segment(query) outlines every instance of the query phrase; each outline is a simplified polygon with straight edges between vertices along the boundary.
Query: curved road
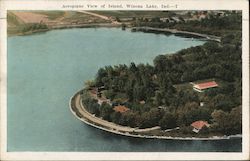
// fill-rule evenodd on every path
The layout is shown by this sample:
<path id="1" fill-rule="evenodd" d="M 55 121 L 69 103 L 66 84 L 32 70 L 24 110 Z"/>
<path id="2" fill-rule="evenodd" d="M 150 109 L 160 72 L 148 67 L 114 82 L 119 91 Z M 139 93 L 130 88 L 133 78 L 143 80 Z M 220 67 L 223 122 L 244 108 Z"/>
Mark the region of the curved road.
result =
<path id="1" fill-rule="evenodd" d="M 96 124 L 96 125 L 104 127 L 108 129 L 109 130 L 113 130 L 121 132 L 145 132 L 153 130 L 160 129 L 160 127 L 158 126 L 150 128 L 141 129 L 128 127 L 126 126 L 121 126 L 117 124 L 110 122 L 107 121 L 100 118 L 96 117 L 92 114 L 87 111 L 84 107 L 81 102 L 81 98 L 80 93 L 77 93 L 74 97 L 74 102 L 73 102 L 76 109 L 84 118 Z"/>
<path id="2" fill-rule="evenodd" d="M 115 20 L 113 20 L 106 16 L 99 14 L 87 11 L 76 11 L 78 12 L 90 15 L 101 18 L 102 19 L 106 20 L 110 20 L 112 23 L 113 24 L 121 24 L 121 23 Z"/>
<path id="3" fill-rule="evenodd" d="M 81 103 L 81 96 L 80 94 L 82 90 L 81 90 L 72 97 L 70 101 L 70 108 L 72 113 L 80 120 L 89 125 L 97 128 L 102 130 L 117 134 L 122 135 L 133 137 L 146 138 L 168 139 L 179 140 L 221 140 L 235 138 L 241 138 L 242 136 L 241 134 L 226 136 L 214 136 L 205 138 L 195 137 L 180 137 L 164 136 L 152 135 L 148 135 L 144 133 L 139 133 L 142 132 L 147 132 L 153 130 L 160 129 L 160 127 L 158 126 L 150 128 L 142 129 L 134 128 L 123 126 L 118 125 L 111 122 L 106 121 L 100 118 L 96 117 L 85 110 Z M 137 134 L 131 133 L 129 132 L 137 132 Z"/>

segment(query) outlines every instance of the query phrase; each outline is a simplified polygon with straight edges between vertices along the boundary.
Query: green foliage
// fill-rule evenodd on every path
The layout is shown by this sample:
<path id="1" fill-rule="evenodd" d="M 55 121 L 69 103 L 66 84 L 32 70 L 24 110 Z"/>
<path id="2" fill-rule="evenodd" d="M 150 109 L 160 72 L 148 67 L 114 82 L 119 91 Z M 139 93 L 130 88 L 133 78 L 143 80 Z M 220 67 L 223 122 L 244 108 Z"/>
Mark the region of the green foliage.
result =
<path id="1" fill-rule="evenodd" d="M 139 114 L 137 113 L 139 112 L 135 112 L 130 111 L 123 113 L 120 118 L 119 123 L 120 124 L 125 126 L 136 127 L 140 126 L 141 122 L 141 118 Z"/>
<path id="2" fill-rule="evenodd" d="M 177 110 L 178 114 L 178 117 L 177 122 L 178 126 L 189 126 L 192 122 L 200 120 L 209 121 L 210 119 L 211 111 L 207 108 L 203 107 L 199 107 L 199 106 L 196 102 L 192 102 L 190 103 L 186 103 L 184 107 L 180 109 Z"/>
<path id="3" fill-rule="evenodd" d="M 160 125 L 162 129 L 172 128 L 177 126 L 186 127 L 186 132 L 184 128 L 183 133 L 188 133 L 189 127 L 192 122 L 199 120 L 207 121 L 213 125 L 212 131 L 224 133 L 235 133 L 240 132 L 241 127 L 240 122 L 241 114 L 238 108 L 241 104 L 242 82 L 241 37 L 240 29 L 241 21 L 237 19 L 242 15 L 235 13 L 231 13 L 225 17 L 212 17 L 201 20 L 186 23 L 182 21 L 177 24 L 172 24 L 172 27 L 177 27 L 191 31 L 198 28 L 197 32 L 214 34 L 213 33 L 218 32 L 217 34 L 222 36 L 222 42 L 218 43 L 209 41 L 203 45 L 184 49 L 172 55 L 158 55 L 153 61 L 153 65 L 146 64 L 136 64 L 132 62 L 130 65 L 107 66 L 98 70 L 93 86 L 100 87 L 105 87 L 104 96 L 119 104 L 124 104 L 131 109 L 124 113 L 115 113 L 108 104 L 100 108 L 100 114 L 104 119 L 109 120 L 122 125 L 143 128 L 151 127 Z M 202 80 L 215 80 L 219 84 L 219 88 L 209 89 L 203 93 L 199 93 L 193 90 L 189 82 L 198 82 Z M 140 25 L 156 24 L 160 23 L 158 18 L 150 19 L 145 19 L 135 18 Z M 177 84 L 184 84 L 185 89 L 179 88 Z M 202 133 L 206 134 L 211 131 L 205 128 Z M 224 33 L 222 25 L 228 25 L 224 27 L 227 31 L 225 35 Z M 204 101 L 205 105 L 201 107 L 199 103 Z M 237 119 L 231 119 L 237 116 Z M 146 102 L 142 104 L 139 102 Z"/>
<path id="4" fill-rule="evenodd" d="M 121 113 L 119 112 L 113 112 L 110 116 L 111 121 L 117 124 L 121 124 L 121 120 L 120 122 L 121 117 Z"/>
<path id="5" fill-rule="evenodd" d="M 84 84 L 87 88 L 92 87 L 94 87 L 94 82 L 92 80 L 88 80 L 84 82 Z"/>
<path id="6" fill-rule="evenodd" d="M 242 112 L 242 108 L 240 107 L 235 107 L 237 108 L 233 108 L 230 112 L 225 112 L 221 110 L 215 110 L 212 114 L 213 122 L 212 127 L 214 131 L 219 131 L 229 135 L 230 134 L 234 134 L 241 133 L 242 131 L 242 118 L 241 120 Z"/>
<path id="7" fill-rule="evenodd" d="M 96 102 L 98 101 L 94 99 L 89 96 L 86 91 L 82 94 L 82 103 L 87 111 L 91 113 L 92 114 L 96 114 L 94 115 L 99 116 L 100 114 L 100 105 Z"/>
<path id="8" fill-rule="evenodd" d="M 171 129 L 176 127 L 176 119 L 174 115 L 170 113 L 165 113 L 163 117 L 159 122 L 159 124 L 161 128 L 161 129 L 165 130 L 166 129 Z"/>
<path id="9" fill-rule="evenodd" d="M 179 17 L 180 21 L 174 21 L 168 22 L 170 21 L 163 22 L 158 19 L 160 18 L 156 16 L 149 21 L 148 19 L 138 18 L 136 22 L 131 24 L 135 26 L 146 26 L 160 28 L 170 28 L 187 31 L 194 32 L 202 33 L 206 34 L 222 36 L 222 35 L 230 33 L 232 31 L 237 31 L 241 30 L 241 26 L 242 14 L 240 13 L 236 13 L 230 12 L 232 13 L 227 13 L 227 15 L 221 17 L 216 15 L 212 15 L 212 14 L 203 19 L 199 20 L 185 21 L 182 20 L 184 19 Z"/>
<path id="10" fill-rule="evenodd" d="M 112 89 L 110 90 L 108 90 L 104 91 L 104 95 L 109 99 L 113 100 L 115 98 L 116 94 Z"/>
<path id="11" fill-rule="evenodd" d="M 142 121 L 139 127 L 140 128 L 146 128 L 153 127 L 159 125 L 159 121 L 160 121 L 162 117 L 162 113 L 161 110 L 154 108 L 149 111 L 150 112 L 145 112 L 141 115 L 141 119 Z"/>
<path id="12" fill-rule="evenodd" d="M 160 115 L 156 117 L 152 111 L 156 107 L 160 106 L 171 113 L 177 111 L 174 115 L 177 126 L 189 126 L 193 121 L 202 120 L 210 121 L 211 117 L 211 113 L 214 109 L 228 111 L 237 106 L 241 105 L 241 63 L 240 50 L 230 44 L 222 45 L 212 42 L 206 42 L 203 46 L 193 47 L 181 51 L 176 54 L 167 56 L 161 54 L 155 58 L 153 66 L 140 64 L 131 63 L 130 65 L 108 66 L 99 70 L 95 81 L 95 86 L 99 87 L 104 86 L 107 90 L 103 91 L 105 95 L 112 100 L 117 100 L 128 99 L 127 105 L 133 112 L 122 114 L 119 121 L 115 120 L 121 124 L 133 126 L 137 125 L 141 128 L 159 125 L 160 120 L 163 129 L 167 127 L 162 123 L 169 121 L 165 116 L 162 121 Z M 202 94 L 192 90 L 177 90 L 173 84 L 182 83 L 187 83 L 190 81 L 203 80 L 201 79 L 216 78 L 223 81 L 219 84 L 219 88 L 211 89 Z M 141 114 L 138 124 L 133 124 L 131 121 L 137 111 Z M 200 101 L 205 101 L 207 105 L 204 107 L 199 107 Z M 139 104 L 140 100 L 144 100 L 146 104 Z M 122 104 L 122 101 L 117 102 Z"/>
<path id="13" fill-rule="evenodd" d="M 199 132 L 199 134 L 208 134 L 210 131 L 208 127 L 206 126 L 204 126 Z"/>
<path id="14" fill-rule="evenodd" d="M 104 119 L 108 121 L 111 121 L 111 115 L 113 111 L 112 105 L 111 107 L 110 105 L 106 103 L 102 103 L 101 107 L 100 108 L 100 116 Z"/>
<path id="15" fill-rule="evenodd" d="M 43 29 L 48 29 L 48 26 L 46 24 L 40 23 L 35 23 L 33 24 L 25 24 L 22 30 L 23 33 L 31 31 L 35 31 Z"/>

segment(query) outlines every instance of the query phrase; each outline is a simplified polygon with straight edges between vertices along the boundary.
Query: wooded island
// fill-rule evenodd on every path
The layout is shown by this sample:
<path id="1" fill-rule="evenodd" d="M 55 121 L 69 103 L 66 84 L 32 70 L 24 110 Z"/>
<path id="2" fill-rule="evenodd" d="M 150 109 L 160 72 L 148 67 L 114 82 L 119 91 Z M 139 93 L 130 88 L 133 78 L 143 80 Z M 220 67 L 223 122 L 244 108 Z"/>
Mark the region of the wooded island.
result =
<path id="1" fill-rule="evenodd" d="M 242 134 L 242 61 L 241 57 L 242 53 L 241 39 L 241 12 L 226 12 L 226 15 L 208 16 L 203 19 L 191 21 L 168 22 L 168 26 L 160 23 L 156 17 L 153 21 L 149 21 L 144 18 L 138 19 L 135 25 L 160 28 L 169 27 L 181 30 L 214 35 L 222 37 L 220 42 L 209 41 L 202 45 L 185 49 L 173 54 L 160 55 L 154 58 L 153 65 L 147 64 L 136 64 L 131 61 L 131 65 L 121 64 L 114 66 L 107 66 L 99 69 L 94 80 L 86 82 L 86 86 L 81 96 L 83 104 L 87 111 L 94 115 L 103 119 L 123 126 L 134 127 L 141 129 L 155 127 L 161 127 L 146 134 L 165 136 L 192 136 L 203 137 Z"/>

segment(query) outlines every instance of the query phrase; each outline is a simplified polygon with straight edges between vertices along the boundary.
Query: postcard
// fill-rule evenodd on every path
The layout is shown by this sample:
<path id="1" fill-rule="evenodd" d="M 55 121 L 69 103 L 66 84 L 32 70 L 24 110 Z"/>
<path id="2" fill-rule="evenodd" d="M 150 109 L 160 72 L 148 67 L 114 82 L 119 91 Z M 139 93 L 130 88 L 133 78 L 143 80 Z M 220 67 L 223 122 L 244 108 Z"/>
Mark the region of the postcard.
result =
<path id="1" fill-rule="evenodd" d="M 1 160 L 249 160 L 249 13 L 248 2 L 243 0 L 235 1 L 197 1 L 193 0 L 181 1 L 156 0 L 134 1 L 125 0 L 121 1 L 82 1 L 72 0 L 52 1 L 36 0 L 32 1 L 4 0 L 1 3 L 1 94 Z"/>

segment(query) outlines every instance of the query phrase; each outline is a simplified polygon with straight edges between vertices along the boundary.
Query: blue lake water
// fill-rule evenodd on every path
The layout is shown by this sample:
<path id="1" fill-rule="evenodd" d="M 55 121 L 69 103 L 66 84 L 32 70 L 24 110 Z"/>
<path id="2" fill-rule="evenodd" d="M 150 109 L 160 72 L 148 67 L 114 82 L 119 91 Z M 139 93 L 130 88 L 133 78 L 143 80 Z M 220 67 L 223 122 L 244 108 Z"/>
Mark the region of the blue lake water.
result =
<path id="1" fill-rule="evenodd" d="M 152 64 L 154 57 L 160 54 L 172 53 L 181 49 L 203 44 L 204 41 L 178 37 L 172 35 L 168 36 L 159 34 L 139 33 L 134 33 L 116 28 L 87 28 L 85 29 L 70 29 L 50 31 L 45 33 L 26 36 L 17 36 L 8 38 L 7 67 L 8 72 L 7 101 L 7 147 L 8 151 L 108 151 L 106 152 L 117 151 L 133 152 L 136 151 L 160 151 L 164 152 L 185 151 L 241 151 L 241 139 L 237 139 L 217 141 L 187 141 L 146 139 L 133 138 L 111 134 L 88 126 L 76 119 L 70 111 L 68 106 L 70 97 L 77 91 L 83 87 L 85 81 L 94 78 L 98 69 L 106 65 L 114 65 L 122 63 L 128 64 L 132 61 L 136 63 L 148 63 Z"/>

